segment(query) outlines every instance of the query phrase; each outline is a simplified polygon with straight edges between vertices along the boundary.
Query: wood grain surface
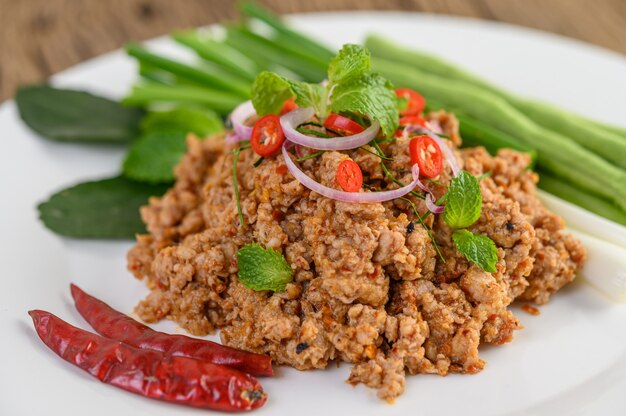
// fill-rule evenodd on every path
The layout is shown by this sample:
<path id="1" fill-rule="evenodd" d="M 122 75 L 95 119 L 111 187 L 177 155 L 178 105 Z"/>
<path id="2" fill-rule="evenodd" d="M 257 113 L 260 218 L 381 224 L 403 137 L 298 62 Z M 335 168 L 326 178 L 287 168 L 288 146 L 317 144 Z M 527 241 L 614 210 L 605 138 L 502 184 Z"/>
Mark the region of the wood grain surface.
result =
<path id="1" fill-rule="evenodd" d="M 164 34 L 176 29 L 187 28 L 237 18 L 236 1 L 220 0 L 0 0 L 0 101 L 12 97 L 17 86 L 42 81 L 52 74 L 87 59 L 122 46 L 130 40 L 142 40 Z M 280 13 L 368 9 L 379 10 L 401 10 L 456 15 L 512 23 L 557 33 L 586 41 L 626 54 L 626 0 L 363 0 L 264 0 L 260 2 Z"/>

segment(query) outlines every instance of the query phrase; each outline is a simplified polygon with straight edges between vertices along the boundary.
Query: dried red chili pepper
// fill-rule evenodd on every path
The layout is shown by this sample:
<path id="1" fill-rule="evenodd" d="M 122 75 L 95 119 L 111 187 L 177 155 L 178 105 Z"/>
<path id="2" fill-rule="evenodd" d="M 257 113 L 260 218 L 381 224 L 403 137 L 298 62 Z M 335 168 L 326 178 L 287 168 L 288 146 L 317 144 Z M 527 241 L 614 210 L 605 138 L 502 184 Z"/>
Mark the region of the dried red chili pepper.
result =
<path id="1" fill-rule="evenodd" d="M 138 349 L 127 345 L 75 327 L 48 312 L 37 310 L 29 311 L 38 335 L 47 346 L 62 358 L 82 369 L 103 382 L 146 397 L 201 408 L 225 411 L 251 410 L 262 406 L 266 400 L 266 396 L 257 380 L 252 376 L 233 369 L 190 358 L 169 356 L 156 351 Z"/>
<path id="2" fill-rule="evenodd" d="M 71 283 L 71 291 L 77 310 L 94 329 L 98 333 L 106 337 L 120 341 L 137 348 L 154 350 L 173 356 L 182 356 L 207 361 L 215 364 L 227 366 L 248 373 L 259 376 L 273 376 L 271 360 L 268 356 L 249 352 L 225 346 L 206 340 L 201 340 L 181 335 L 158 332 L 115 310 L 105 303 L 89 295 L 75 285 Z"/>

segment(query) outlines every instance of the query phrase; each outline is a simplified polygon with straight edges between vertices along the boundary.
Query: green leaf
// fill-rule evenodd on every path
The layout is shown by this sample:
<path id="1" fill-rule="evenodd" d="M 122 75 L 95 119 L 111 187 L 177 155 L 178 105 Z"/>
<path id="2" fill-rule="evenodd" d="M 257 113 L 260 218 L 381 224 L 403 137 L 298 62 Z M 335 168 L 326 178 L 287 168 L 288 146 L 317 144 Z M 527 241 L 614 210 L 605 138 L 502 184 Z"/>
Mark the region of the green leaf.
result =
<path id="1" fill-rule="evenodd" d="M 327 89 L 320 84 L 313 84 L 297 81 L 289 81 L 292 93 L 296 97 L 295 102 L 301 107 L 313 107 L 317 115 L 324 119 L 327 115 L 327 110 L 326 106 L 327 98 Z"/>
<path id="2" fill-rule="evenodd" d="M 126 176 L 134 180 L 155 183 L 166 183 L 174 180 L 174 168 L 178 163 L 186 151 L 186 133 L 182 131 L 166 131 L 162 132 L 155 132 L 149 133 L 141 137 L 134 142 L 129 151 L 123 164 L 123 171 Z"/>
<path id="3" fill-rule="evenodd" d="M 133 239 L 136 233 L 145 233 L 145 227 L 140 217 L 139 208 L 147 203 L 149 197 L 162 195 L 169 186 L 139 183 L 123 177 L 112 178 L 79 184 L 56 193 L 38 207 L 41 220 L 49 229 L 58 234 L 70 237 L 81 238 L 114 239 Z"/>
<path id="4" fill-rule="evenodd" d="M 457 230 L 453 233 L 452 238 L 457 248 L 467 259 L 486 271 L 492 273 L 496 272 L 495 265 L 498 259 L 497 254 L 497 249 L 493 241 L 487 236 L 475 234 L 467 230 Z"/>
<path id="5" fill-rule="evenodd" d="M 347 111 L 367 117 L 380 123 L 384 136 L 391 137 L 396 129 L 398 120 L 397 99 L 391 83 L 378 74 L 370 73 L 370 53 L 362 46 L 346 44 L 329 64 L 329 81 L 328 86 L 288 80 L 274 73 L 264 72 L 258 75 L 252 87 L 252 101 L 258 115 L 279 113 L 285 101 L 293 96 L 300 107 L 313 107 L 318 117 L 323 121 L 330 111 L 337 112 Z"/>
<path id="6" fill-rule="evenodd" d="M 257 76 L 251 88 L 251 99 L 254 107 L 258 115 L 274 114 L 278 114 L 282 108 L 285 101 L 286 101 L 294 95 L 292 91 L 290 83 L 282 77 L 272 72 L 264 71 Z"/>
<path id="7" fill-rule="evenodd" d="M 362 74 L 370 71 L 370 54 L 368 50 L 360 45 L 350 44 L 345 44 L 334 58 L 330 62 L 328 68 L 328 78 L 330 83 L 338 83 L 347 81 Z"/>
<path id="8" fill-rule="evenodd" d="M 379 122 L 384 135 L 390 137 L 396 131 L 398 120 L 398 111 L 396 105 L 396 96 L 392 86 L 388 81 L 378 74 L 372 73 L 364 73 L 345 82 L 336 85 L 332 92 L 331 103 L 330 108 L 332 112 L 350 111 L 355 113 L 369 116 L 371 119 Z"/>
<path id="9" fill-rule="evenodd" d="M 461 171 L 459 175 L 453 178 L 446 194 L 446 201 L 443 216 L 444 221 L 451 227 L 457 229 L 468 227 L 478 220 L 480 216 L 482 205 L 482 198 L 478 180 L 467 171 Z"/>
<path id="10" fill-rule="evenodd" d="M 222 131 L 224 127 L 222 121 L 216 113 L 210 110 L 203 109 L 192 107 L 179 107 L 169 111 L 164 111 L 152 112 L 145 116 L 140 125 L 141 129 L 144 133 L 156 131 L 182 131 L 194 133 L 200 137 L 205 137 L 211 134 Z"/>
<path id="11" fill-rule="evenodd" d="M 125 107 L 117 102 L 81 91 L 52 88 L 46 85 L 22 87 L 18 90 L 15 98 L 22 120 L 34 131 L 47 138 L 60 141 L 104 142 L 126 142 L 134 138 L 137 133 L 140 119 L 143 115 L 143 111 L 138 109 Z"/>
<path id="12" fill-rule="evenodd" d="M 269 290 L 277 292 L 284 291 L 287 284 L 292 281 L 293 271 L 281 253 L 276 251 L 271 248 L 265 249 L 258 244 L 248 244 L 238 250 L 237 256 L 238 264 L 238 276 L 240 281 L 247 287 L 256 291 Z"/>

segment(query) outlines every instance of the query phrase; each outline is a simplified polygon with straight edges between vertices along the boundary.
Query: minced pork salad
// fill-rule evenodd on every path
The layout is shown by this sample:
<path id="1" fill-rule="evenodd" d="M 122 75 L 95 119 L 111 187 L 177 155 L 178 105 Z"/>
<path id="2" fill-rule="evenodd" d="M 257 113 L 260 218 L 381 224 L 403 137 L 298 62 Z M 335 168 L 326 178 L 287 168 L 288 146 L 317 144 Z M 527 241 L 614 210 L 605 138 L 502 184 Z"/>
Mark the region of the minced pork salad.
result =
<path id="1" fill-rule="evenodd" d="M 357 45 L 345 45 L 329 65 L 327 82 L 314 84 L 291 80 L 270 72 L 261 73 L 253 84 L 251 101 L 243 103 L 231 114 L 232 132 L 203 139 L 188 137 L 188 151 L 176 169 L 176 184 L 162 197 L 153 199 L 140 211 L 149 233 L 140 236 L 128 256 L 129 268 L 137 278 L 145 279 L 151 292 L 137 307 L 140 317 L 149 322 L 170 318 L 195 335 L 204 335 L 219 329 L 224 344 L 272 356 L 273 362 L 303 370 L 326 368 L 333 359 L 354 364 L 348 382 L 377 388 L 379 397 L 390 401 L 403 393 L 406 373 L 478 373 L 485 365 L 477 350 L 481 343 L 499 345 L 509 342 L 521 325 L 508 306 L 516 299 L 543 304 L 562 287 L 573 280 L 586 255 L 580 242 L 564 232 L 563 220 L 546 209 L 535 196 L 537 175 L 528 169 L 529 155 L 502 149 L 493 157 L 482 147 L 457 150 L 461 143 L 456 116 L 445 111 L 425 112 L 425 99 L 415 90 L 394 87 L 379 74 L 371 72 L 369 51 Z"/>

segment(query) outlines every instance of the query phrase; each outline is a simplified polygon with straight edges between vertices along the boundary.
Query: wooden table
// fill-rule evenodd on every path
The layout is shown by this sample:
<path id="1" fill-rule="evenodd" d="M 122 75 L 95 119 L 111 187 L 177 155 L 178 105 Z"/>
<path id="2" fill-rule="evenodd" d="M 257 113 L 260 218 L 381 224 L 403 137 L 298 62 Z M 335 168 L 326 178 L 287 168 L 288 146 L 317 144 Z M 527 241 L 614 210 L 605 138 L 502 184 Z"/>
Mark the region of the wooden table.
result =
<path id="1" fill-rule="evenodd" d="M 236 1 L 222 0 L 0 0 L 0 101 L 12 97 L 18 85 L 43 81 L 52 74 L 89 58 L 120 47 L 130 40 L 142 40 L 180 29 L 236 18 Z M 387 10 L 392 9 L 464 16 L 512 23 L 554 32 L 586 41 L 626 54 L 626 0 L 363 0 L 263 0 L 264 4 L 281 13 L 340 10 L 369 9 Z"/>

